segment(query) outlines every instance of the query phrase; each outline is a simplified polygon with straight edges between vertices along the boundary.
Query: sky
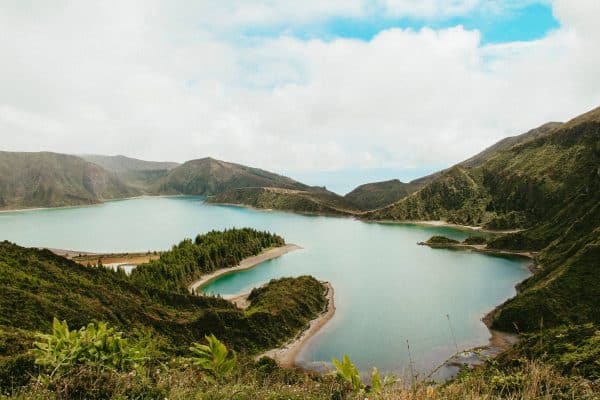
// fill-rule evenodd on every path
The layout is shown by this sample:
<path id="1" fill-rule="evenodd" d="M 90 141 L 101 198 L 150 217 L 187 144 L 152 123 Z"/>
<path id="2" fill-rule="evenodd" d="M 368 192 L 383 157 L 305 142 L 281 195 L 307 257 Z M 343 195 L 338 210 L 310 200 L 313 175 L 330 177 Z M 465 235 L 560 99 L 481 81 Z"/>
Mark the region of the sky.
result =
<path id="1" fill-rule="evenodd" d="M 44 1 L 0 0 L 0 151 L 51 151 L 76 154 L 120 154 L 150 160 L 184 161 L 207 156 L 263 168 L 343 193 L 367 181 L 398 178 L 406 181 L 443 168 L 467 158 L 504 137 L 521 133 L 549 121 L 564 121 L 600 105 L 600 23 L 600 0 L 332 0 L 276 1 L 272 0 L 170 1 Z"/>

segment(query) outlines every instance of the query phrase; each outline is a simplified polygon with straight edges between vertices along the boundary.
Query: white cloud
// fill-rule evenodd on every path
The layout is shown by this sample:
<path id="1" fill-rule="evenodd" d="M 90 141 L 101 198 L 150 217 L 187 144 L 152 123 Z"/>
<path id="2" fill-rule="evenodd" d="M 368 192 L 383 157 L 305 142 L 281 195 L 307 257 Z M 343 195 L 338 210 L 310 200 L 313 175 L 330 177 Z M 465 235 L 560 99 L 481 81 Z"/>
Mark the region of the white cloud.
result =
<path id="1" fill-rule="evenodd" d="M 231 26 L 321 18 L 332 15 L 362 15 L 371 12 L 365 1 L 323 2 L 246 2 L 192 2 L 188 4 L 145 1 L 85 4 L 71 1 L 58 8 L 42 3 L 35 9 L 25 9 L 20 3 L 0 5 L 0 77 L 0 135 L 4 150 L 50 150 L 74 153 L 119 153 L 151 159 L 184 160 L 208 155 L 267 168 L 287 171 L 385 167 L 405 168 L 447 164 L 463 159 L 506 135 L 519 133 L 549 120 L 565 119 L 600 104 L 600 54 L 595 43 L 600 34 L 593 16 L 598 15 L 597 0 L 555 1 L 554 13 L 564 26 L 538 41 L 481 46 L 479 32 L 457 27 L 440 30 L 385 30 L 368 42 L 356 40 L 306 41 L 286 36 L 250 41 L 232 34 Z M 389 13 L 435 16 L 460 13 L 477 5 L 475 0 L 414 2 L 389 0 L 378 4 Z"/>

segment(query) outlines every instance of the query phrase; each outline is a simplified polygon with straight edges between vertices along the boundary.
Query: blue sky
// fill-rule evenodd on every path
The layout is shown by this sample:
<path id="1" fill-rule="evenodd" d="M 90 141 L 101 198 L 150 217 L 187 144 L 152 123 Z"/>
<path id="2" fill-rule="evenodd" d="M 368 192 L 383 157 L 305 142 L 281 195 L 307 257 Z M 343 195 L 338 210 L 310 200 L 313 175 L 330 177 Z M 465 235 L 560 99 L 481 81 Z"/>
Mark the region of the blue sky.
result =
<path id="1" fill-rule="evenodd" d="M 339 38 L 348 38 L 369 41 L 381 31 L 392 28 L 420 30 L 425 27 L 435 29 L 441 29 L 460 25 L 469 30 L 478 30 L 481 35 L 481 44 L 490 44 L 520 41 L 528 41 L 542 38 L 549 32 L 560 27 L 559 21 L 553 15 L 551 6 L 545 2 L 524 4 L 522 7 L 517 5 L 494 11 L 487 9 L 477 8 L 463 15 L 429 19 L 412 17 L 392 18 L 380 13 L 373 13 L 360 18 L 342 17 L 336 17 L 304 23 L 264 24 L 247 27 L 241 32 L 250 38 L 273 37 L 287 35 L 299 38 L 304 40 L 311 39 L 331 40 Z"/>

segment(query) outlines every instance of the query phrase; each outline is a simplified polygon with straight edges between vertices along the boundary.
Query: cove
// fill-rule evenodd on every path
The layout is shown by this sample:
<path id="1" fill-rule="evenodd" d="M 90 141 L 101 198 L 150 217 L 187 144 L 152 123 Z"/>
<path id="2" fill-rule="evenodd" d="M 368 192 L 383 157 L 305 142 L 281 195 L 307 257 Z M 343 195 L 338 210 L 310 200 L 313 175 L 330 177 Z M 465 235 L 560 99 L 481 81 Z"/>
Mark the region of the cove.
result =
<path id="1" fill-rule="evenodd" d="M 239 207 L 207 205 L 198 197 L 154 197 L 114 201 L 93 206 L 0 213 L 0 240 L 9 240 L 21 245 L 98 252 L 114 252 L 164 250 L 182 239 L 215 229 L 246 226 L 278 233 L 288 241 L 303 248 L 249 270 L 224 275 L 204 288 L 204 292 L 225 295 L 248 290 L 277 277 L 309 274 L 332 283 L 335 290 L 336 315 L 306 345 L 298 356 L 298 362 L 311 369 L 347 353 L 362 370 L 375 366 L 384 371 L 404 374 L 411 367 L 406 343 L 410 344 L 412 368 L 424 374 L 458 350 L 487 344 L 489 332 L 480 319 L 486 313 L 515 293 L 514 285 L 528 276 L 527 260 L 448 250 L 436 250 L 415 244 L 434 235 L 443 235 L 460 240 L 468 236 L 468 232 L 452 228 L 397 224 L 366 223 L 348 218 L 297 215 L 291 213 L 258 211 Z"/>

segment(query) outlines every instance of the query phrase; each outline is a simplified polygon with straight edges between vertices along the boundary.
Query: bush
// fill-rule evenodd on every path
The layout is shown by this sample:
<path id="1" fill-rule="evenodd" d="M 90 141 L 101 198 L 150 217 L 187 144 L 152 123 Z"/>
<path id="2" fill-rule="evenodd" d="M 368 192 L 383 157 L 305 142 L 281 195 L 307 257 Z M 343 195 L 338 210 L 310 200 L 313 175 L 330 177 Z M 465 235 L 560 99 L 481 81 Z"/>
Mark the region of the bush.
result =
<path id="1" fill-rule="evenodd" d="M 433 236 L 425 243 L 430 244 L 457 244 L 460 242 L 459 241 L 443 236 L 439 236 L 435 235 L 437 236 Z"/>
<path id="2" fill-rule="evenodd" d="M 41 341 L 35 343 L 33 353 L 35 357 L 35 363 L 46 368 L 51 379 L 55 376 L 68 373 L 73 369 L 82 366 L 98 371 L 105 370 L 119 372 L 129 372 L 142 369 L 148 360 L 147 353 L 147 346 L 142 343 L 132 343 L 113 328 L 109 328 L 107 324 L 102 322 L 97 326 L 93 323 L 77 331 L 69 329 L 66 321 L 61 322 L 54 318 L 51 334 L 37 334 Z"/>
<path id="3" fill-rule="evenodd" d="M 13 328 L 3 327 L 0 330 L 0 394 L 9 394 L 30 381 L 31 377 L 37 375 L 38 368 L 34 362 L 34 358 L 29 352 L 32 346 L 34 339 L 32 332 Z"/>
<path id="4" fill-rule="evenodd" d="M 480 245 L 488 243 L 485 237 L 477 236 L 469 236 L 469 237 L 465 239 L 462 243 L 464 244 L 471 245 Z"/>
<path id="5" fill-rule="evenodd" d="M 223 380 L 235 367 L 237 362 L 235 354 L 231 353 L 227 347 L 213 335 L 206 336 L 207 345 L 195 343 L 190 347 L 190 351 L 194 353 L 195 357 L 192 358 L 192 362 L 211 374 L 218 380 Z"/>

